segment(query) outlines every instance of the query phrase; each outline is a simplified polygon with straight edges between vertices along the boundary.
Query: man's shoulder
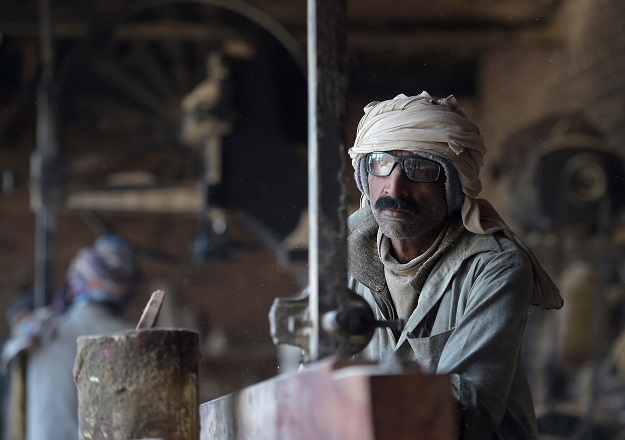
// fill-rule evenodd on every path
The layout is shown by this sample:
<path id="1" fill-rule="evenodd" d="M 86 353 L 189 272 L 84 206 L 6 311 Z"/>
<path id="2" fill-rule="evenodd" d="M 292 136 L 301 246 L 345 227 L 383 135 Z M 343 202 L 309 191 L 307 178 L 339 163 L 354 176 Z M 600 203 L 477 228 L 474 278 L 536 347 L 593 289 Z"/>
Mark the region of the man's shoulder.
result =
<path id="1" fill-rule="evenodd" d="M 486 260 L 499 259 L 503 259 L 508 261 L 512 264 L 529 264 L 529 261 L 524 251 L 511 239 L 501 232 L 497 232 L 488 234 L 478 234 L 467 231 L 461 239 L 457 250 L 462 253 L 464 259 L 479 258 Z"/>
<path id="2" fill-rule="evenodd" d="M 58 327 L 61 333 L 69 336 L 105 333 L 121 331 L 130 328 L 130 325 L 119 317 L 110 312 L 106 306 L 94 303 L 73 306 L 65 315 L 63 320 Z"/>
<path id="3" fill-rule="evenodd" d="M 347 221 L 347 225 L 350 231 L 353 231 L 364 224 L 367 220 L 373 216 L 370 206 L 366 206 L 359 209 L 348 216 Z"/>
<path id="4" fill-rule="evenodd" d="M 454 247 L 456 255 L 460 254 L 464 258 L 469 258 L 473 256 L 485 255 L 489 255 L 493 256 L 505 253 L 512 255 L 519 255 L 521 259 L 525 255 L 523 251 L 516 243 L 501 232 L 485 234 L 479 234 L 471 232 L 465 229 L 456 246 Z"/>
<path id="5" fill-rule="evenodd" d="M 347 220 L 347 224 L 349 231 L 347 243 L 348 245 L 348 252 L 352 253 L 356 252 L 362 256 L 372 257 L 377 255 L 376 236 L 377 238 L 378 225 L 372 213 L 371 208 L 368 206 L 358 210 L 349 216 Z"/>

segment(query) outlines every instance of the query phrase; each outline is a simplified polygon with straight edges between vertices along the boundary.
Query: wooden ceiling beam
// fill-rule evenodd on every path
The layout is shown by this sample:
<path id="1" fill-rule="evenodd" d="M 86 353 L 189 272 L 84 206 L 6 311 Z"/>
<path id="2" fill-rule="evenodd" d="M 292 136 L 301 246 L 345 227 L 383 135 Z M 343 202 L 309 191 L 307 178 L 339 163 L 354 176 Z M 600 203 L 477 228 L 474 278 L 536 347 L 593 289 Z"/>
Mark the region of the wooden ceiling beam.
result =
<path id="1" fill-rule="evenodd" d="M 353 0 L 348 3 L 347 18 L 350 28 L 364 26 L 376 28 L 372 31 L 390 27 L 411 27 L 434 24 L 439 26 L 452 27 L 464 26 L 475 24 L 511 27 L 520 26 L 531 26 L 549 21 L 560 4 L 561 0 L 409 0 L 400 1 L 374 0 L 360 1 Z M 65 36 L 74 36 L 84 34 L 86 26 L 98 14 L 109 14 L 123 13 L 127 8 L 122 1 L 98 1 L 94 7 L 81 13 L 71 1 L 54 1 L 54 22 L 64 24 L 55 26 L 56 31 Z M 12 2 L 0 2 L 0 33 L 19 35 L 28 35 L 36 28 L 37 16 L 36 0 L 24 0 L 17 9 Z M 249 4 L 270 15 L 288 29 L 295 32 L 306 28 L 306 2 L 287 0 L 246 0 Z"/>
<path id="2" fill-rule="evenodd" d="M 365 51 L 372 54 L 379 53 L 388 55 L 389 53 L 409 55 L 422 51 L 429 51 L 433 49 L 446 50 L 454 50 L 460 53 L 473 52 L 491 48 L 519 47 L 519 45 L 545 45 L 552 46 L 560 40 L 549 29 L 537 30 L 526 30 L 510 31 L 489 29 L 480 31 L 465 30 L 447 31 L 423 31 L 378 33 L 364 32 L 351 32 L 348 37 L 348 44 L 351 51 Z"/>
<path id="3" fill-rule="evenodd" d="M 115 30 L 115 37 L 124 40 L 152 40 L 167 41 L 171 40 L 194 41 L 213 41 L 234 38 L 240 31 L 232 27 L 194 24 L 186 22 L 170 20 L 165 21 L 159 20 L 158 22 L 120 25 Z M 86 36 L 90 30 L 88 25 L 69 22 L 55 23 L 52 27 L 52 35 L 56 38 L 80 38 Z M 38 28 L 37 23 L 11 23 L 4 25 L 0 24 L 0 34 L 16 36 L 37 36 Z"/>

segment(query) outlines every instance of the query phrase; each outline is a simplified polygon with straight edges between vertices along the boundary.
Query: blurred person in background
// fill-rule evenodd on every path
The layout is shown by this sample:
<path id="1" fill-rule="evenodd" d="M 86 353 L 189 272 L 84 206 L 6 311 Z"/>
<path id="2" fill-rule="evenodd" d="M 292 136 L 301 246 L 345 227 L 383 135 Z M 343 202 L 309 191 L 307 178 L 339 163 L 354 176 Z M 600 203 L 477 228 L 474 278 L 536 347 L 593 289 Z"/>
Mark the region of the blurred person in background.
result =
<path id="1" fill-rule="evenodd" d="M 135 299 L 141 280 L 141 273 L 129 244 L 117 235 L 105 235 L 98 238 L 92 247 L 81 249 L 70 263 L 63 286 L 49 306 L 37 309 L 21 320 L 20 324 L 4 347 L 1 358 L 3 367 L 18 355 L 25 355 L 25 413 L 24 426 L 15 426 L 10 430 L 18 435 L 7 440 L 69 440 L 78 438 L 78 398 L 73 376 L 73 368 L 77 350 L 77 338 L 81 336 L 113 333 L 134 327 L 122 319 L 122 313 Z M 19 424 L 20 419 L 7 421 L 12 425 Z M 14 397 L 10 397 L 11 402 L 20 401 Z M 21 431 L 25 437 L 19 437 Z"/>

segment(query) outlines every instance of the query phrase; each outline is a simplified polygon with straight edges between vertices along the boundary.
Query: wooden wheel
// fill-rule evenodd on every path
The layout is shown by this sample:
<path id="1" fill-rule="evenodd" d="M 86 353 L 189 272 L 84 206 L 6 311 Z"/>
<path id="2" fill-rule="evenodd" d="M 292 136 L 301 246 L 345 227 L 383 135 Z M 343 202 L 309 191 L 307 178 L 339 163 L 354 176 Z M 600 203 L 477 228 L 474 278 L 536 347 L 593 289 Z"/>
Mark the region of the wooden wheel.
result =
<path id="1" fill-rule="evenodd" d="M 214 118 L 231 126 L 220 139 L 222 151 L 222 178 L 210 184 L 210 192 L 194 194 L 200 198 L 193 206 L 203 210 L 210 193 L 210 205 L 245 210 L 279 237 L 284 237 L 295 227 L 306 204 L 306 87 L 301 52 L 278 24 L 242 2 L 206 0 L 193 2 L 173 1 L 148 2 L 110 20 L 101 20 L 79 46 L 67 52 L 57 73 L 54 94 L 58 117 L 58 132 L 62 156 L 63 183 L 68 193 L 87 189 L 119 194 L 121 190 L 142 190 L 175 186 L 197 191 L 198 174 L 202 180 L 202 149 L 185 141 L 181 135 L 187 114 L 181 103 L 200 85 L 211 81 L 208 60 L 218 57 L 229 75 L 213 84 L 219 91 L 219 97 L 193 111 L 201 117 Z"/>

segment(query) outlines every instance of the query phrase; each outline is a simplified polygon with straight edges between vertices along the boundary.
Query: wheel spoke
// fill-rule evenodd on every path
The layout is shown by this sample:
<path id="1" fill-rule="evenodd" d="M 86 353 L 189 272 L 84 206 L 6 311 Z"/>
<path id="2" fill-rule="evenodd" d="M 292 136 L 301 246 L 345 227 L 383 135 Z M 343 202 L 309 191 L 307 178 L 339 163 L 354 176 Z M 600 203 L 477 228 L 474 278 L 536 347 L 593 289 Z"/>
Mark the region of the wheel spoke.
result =
<path id="1" fill-rule="evenodd" d="M 177 112 L 169 107 L 160 99 L 143 83 L 138 80 L 127 72 L 118 68 L 111 63 L 98 59 L 95 63 L 96 71 L 101 78 L 113 85 L 119 90 L 123 91 L 125 95 L 135 100 L 162 117 L 166 120 L 174 122 L 177 118 Z"/>

